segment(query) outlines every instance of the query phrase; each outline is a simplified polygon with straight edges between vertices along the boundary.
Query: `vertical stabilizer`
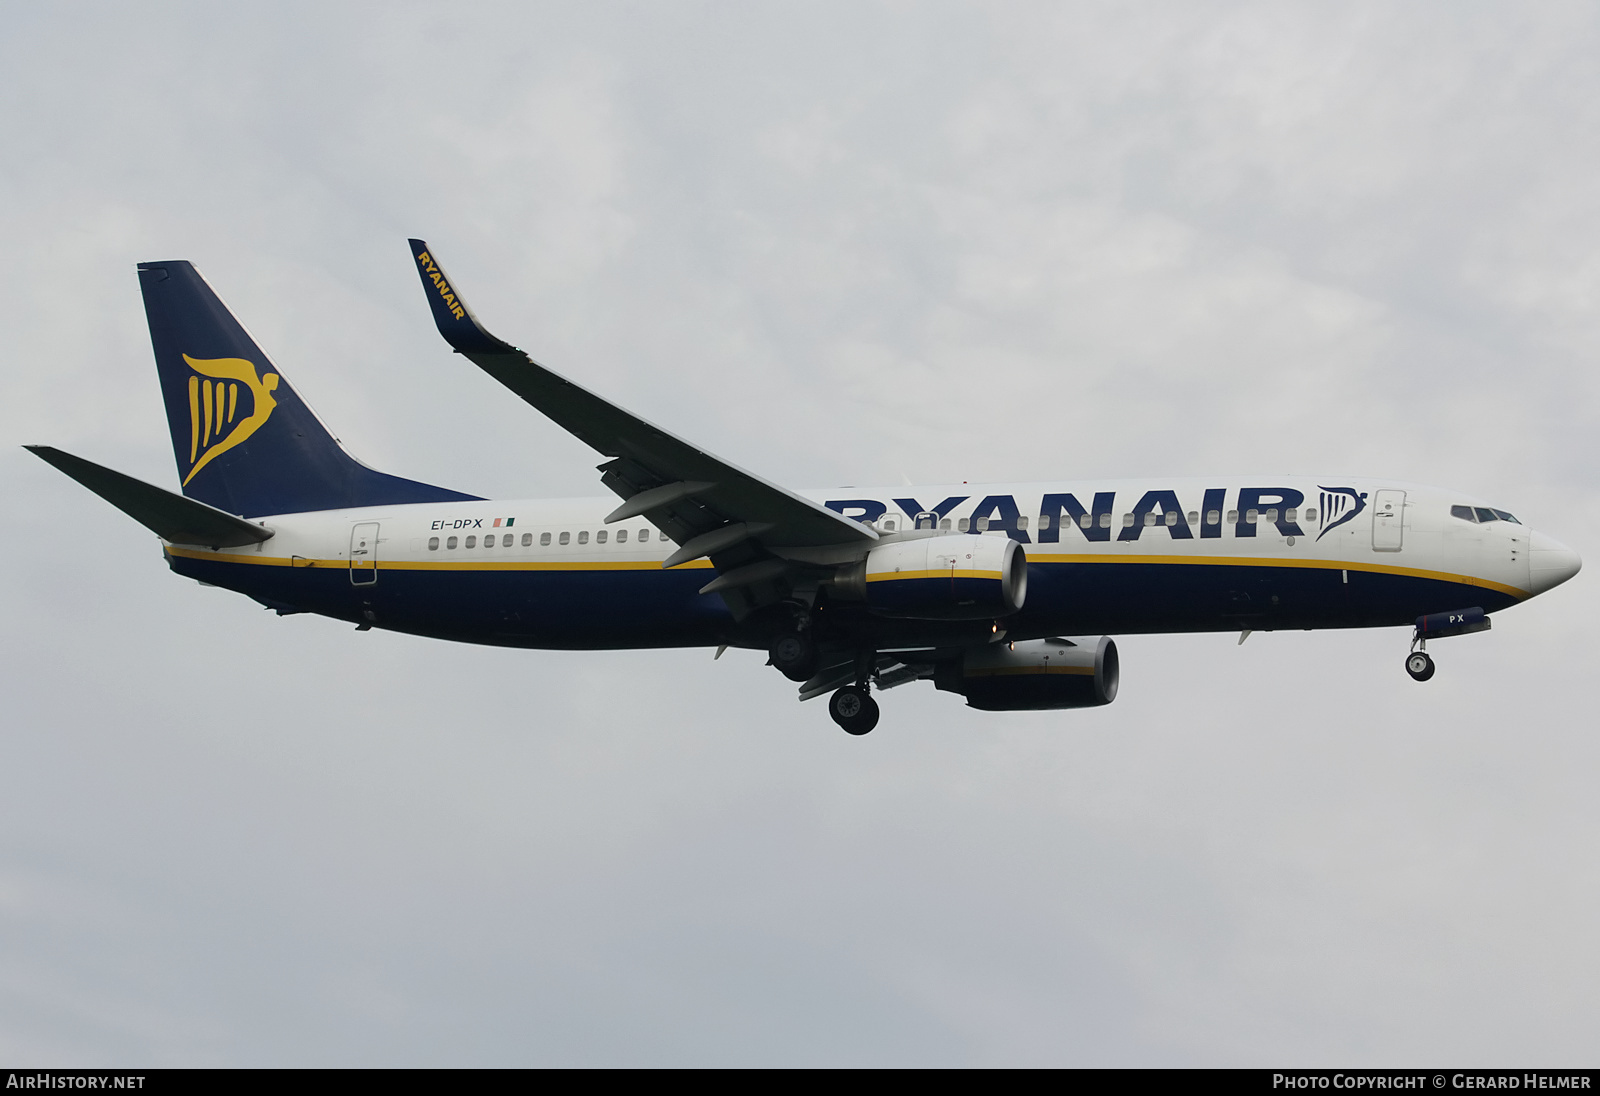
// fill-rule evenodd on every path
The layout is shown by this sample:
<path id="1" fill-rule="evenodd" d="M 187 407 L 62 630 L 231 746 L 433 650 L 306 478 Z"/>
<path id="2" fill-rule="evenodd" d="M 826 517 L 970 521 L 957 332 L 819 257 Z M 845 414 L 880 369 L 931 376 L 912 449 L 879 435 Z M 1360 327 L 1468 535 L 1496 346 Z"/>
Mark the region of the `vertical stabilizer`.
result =
<path id="1" fill-rule="evenodd" d="M 183 494 L 230 513 L 252 516 L 364 506 L 474 499 L 469 495 L 377 472 L 348 455 L 188 261 L 140 263 L 139 276 Z"/>

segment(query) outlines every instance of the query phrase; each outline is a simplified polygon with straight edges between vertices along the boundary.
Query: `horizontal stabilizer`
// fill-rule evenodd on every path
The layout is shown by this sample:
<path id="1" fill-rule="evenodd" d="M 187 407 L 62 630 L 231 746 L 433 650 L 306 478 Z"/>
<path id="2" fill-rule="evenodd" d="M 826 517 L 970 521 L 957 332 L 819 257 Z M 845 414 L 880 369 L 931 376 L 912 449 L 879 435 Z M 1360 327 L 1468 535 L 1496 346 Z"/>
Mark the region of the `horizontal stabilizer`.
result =
<path id="1" fill-rule="evenodd" d="M 166 490 L 49 446 L 30 445 L 25 448 L 92 491 L 169 542 L 215 547 L 235 547 L 263 542 L 274 535 L 270 529 L 250 522 L 204 503 Z"/>

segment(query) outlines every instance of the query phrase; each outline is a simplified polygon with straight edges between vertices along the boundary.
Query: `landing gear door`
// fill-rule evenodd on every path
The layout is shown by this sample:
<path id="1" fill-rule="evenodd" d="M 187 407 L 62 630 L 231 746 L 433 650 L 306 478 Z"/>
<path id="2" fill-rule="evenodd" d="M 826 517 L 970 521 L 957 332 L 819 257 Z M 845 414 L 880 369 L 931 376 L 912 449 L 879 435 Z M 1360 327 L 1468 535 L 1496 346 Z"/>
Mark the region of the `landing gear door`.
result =
<path id="1" fill-rule="evenodd" d="M 350 580 L 353 585 L 369 585 L 377 582 L 377 548 L 379 523 L 358 523 L 353 527 L 350 546 L 349 567 Z"/>
<path id="2" fill-rule="evenodd" d="M 1403 517 L 1406 491 L 1398 490 L 1380 490 L 1375 493 L 1373 519 L 1372 546 L 1374 551 L 1399 552 L 1403 542 Z"/>

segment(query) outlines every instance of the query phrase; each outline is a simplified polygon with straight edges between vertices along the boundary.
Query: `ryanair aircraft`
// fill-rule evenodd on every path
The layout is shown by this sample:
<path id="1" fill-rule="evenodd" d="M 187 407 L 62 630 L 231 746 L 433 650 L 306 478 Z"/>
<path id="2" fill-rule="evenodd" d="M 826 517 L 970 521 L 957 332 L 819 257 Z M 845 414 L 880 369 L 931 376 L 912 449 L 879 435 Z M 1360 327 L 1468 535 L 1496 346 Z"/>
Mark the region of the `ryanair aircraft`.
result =
<path id="1" fill-rule="evenodd" d="M 148 262 L 138 269 L 181 482 L 177 495 L 46 445 L 28 448 L 156 533 L 173 572 L 245 594 L 281 614 L 312 612 L 372 627 L 452 640 L 527 648 L 743 647 L 764 650 L 805 700 L 828 694 L 831 717 L 850 734 L 867 734 L 879 720 L 873 692 L 924 679 L 988 711 L 1097 707 L 1115 699 L 1120 671 L 1114 633 L 1276 630 L 1411 625 L 1407 671 L 1420 682 L 1435 674 L 1426 641 L 1489 629 L 1490 614 L 1553 588 L 1579 572 L 1579 556 L 1501 509 L 1453 491 L 1388 481 L 1293 477 L 927 486 L 877 490 L 793 491 L 732 465 L 544 368 L 479 324 L 426 244 L 410 241 L 436 325 L 451 347 L 605 457 L 599 480 L 616 498 L 494 501 L 377 472 L 347 454 L 188 261 Z"/>

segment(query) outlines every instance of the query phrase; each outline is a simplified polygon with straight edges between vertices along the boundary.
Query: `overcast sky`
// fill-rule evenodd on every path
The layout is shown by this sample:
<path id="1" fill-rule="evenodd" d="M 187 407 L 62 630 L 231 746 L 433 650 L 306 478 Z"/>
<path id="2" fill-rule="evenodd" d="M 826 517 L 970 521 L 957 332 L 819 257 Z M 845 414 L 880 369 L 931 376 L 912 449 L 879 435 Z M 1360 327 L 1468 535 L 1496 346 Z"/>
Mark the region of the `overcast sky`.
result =
<path id="1" fill-rule="evenodd" d="M 887 693 L 879 730 L 851 739 L 752 652 L 528 653 L 465 647 L 264 612 L 247 598 L 171 576 L 151 535 L 16 446 L 47 442 L 171 488 L 177 483 L 134 271 L 138 260 L 191 259 L 354 454 L 383 470 L 497 498 L 600 493 L 595 455 L 446 349 L 432 328 L 404 239 L 426 237 L 487 326 L 555 368 L 741 465 L 790 486 L 1269 472 L 1409 478 L 1485 497 L 1594 560 L 1600 543 L 1600 16 L 1591 4 L 775 4 L 5 5 L 0 48 L 0 485 L 0 1061 L 33 1065 L 942 1065 L 1594 1065 L 1600 1037 L 1600 823 L 1594 574 L 1496 618 L 1492 632 L 1437 643 L 1432 683 L 1405 676 L 1406 630 L 1122 638 L 1123 691 L 1109 709 L 985 715 L 921 684 Z"/>

